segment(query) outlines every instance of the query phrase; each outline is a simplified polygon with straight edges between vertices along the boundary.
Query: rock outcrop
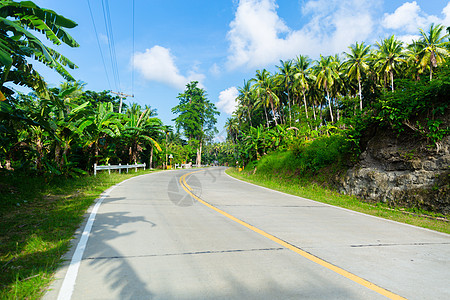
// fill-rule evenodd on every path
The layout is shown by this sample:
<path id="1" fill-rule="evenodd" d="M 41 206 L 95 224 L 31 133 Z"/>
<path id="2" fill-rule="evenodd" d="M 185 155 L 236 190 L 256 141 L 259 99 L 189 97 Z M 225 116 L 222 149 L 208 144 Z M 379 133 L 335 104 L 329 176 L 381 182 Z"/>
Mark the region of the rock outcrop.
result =
<path id="1" fill-rule="evenodd" d="M 366 200 L 386 202 L 396 206 L 414 207 L 445 214 L 450 214 L 450 136 L 445 137 L 439 144 L 438 151 L 425 140 L 421 140 L 412 133 L 398 136 L 386 129 L 376 129 L 367 143 L 360 157 L 358 164 L 351 168 L 340 180 L 340 189 L 342 193 L 355 195 Z"/>

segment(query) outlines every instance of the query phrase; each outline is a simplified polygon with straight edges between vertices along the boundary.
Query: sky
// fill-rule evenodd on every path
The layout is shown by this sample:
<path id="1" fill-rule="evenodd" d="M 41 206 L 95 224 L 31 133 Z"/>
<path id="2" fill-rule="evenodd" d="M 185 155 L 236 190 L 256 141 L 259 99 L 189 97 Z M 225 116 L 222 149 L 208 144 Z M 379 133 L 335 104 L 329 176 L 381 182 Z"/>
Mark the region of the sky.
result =
<path id="1" fill-rule="evenodd" d="M 195 79 L 206 90 L 209 100 L 216 104 L 221 113 L 218 118 L 219 142 L 226 135 L 223 128 L 227 118 L 231 116 L 236 104 L 237 88 L 243 86 L 244 81 L 254 77 L 256 70 L 265 68 L 274 73 L 281 60 L 292 59 L 301 54 L 316 60 L 320 55 L 342 54 L 352 44 L 363 41 L 369 45 L 393 35 L 406 42 L 419 38 L 419 28 L 428 29 L 432 22 L 450 26 L 450 0 L 419 0 L 413 1 L 385 0 L 176 0 L 83 0 L 79 1 L 57 0 L 35 0 L 37 6 L 50 9 L 78 23 L 78 27 L 67 30 L 81 46 L 73 49 L 63 44 L 55 49 L 77 64 L 78 69 L 69 71 L 73 77 L 86 83 L 85 89 L 97 91 L 110 90 L 135 96 L 124 100 L 128 105 L 132 102 L 151 106 L 165 124 L 174 125 L 171 108 L 178 104 L 178 94 L 183 92 L 187 83 Z M 58 86 L 64 80 L 55 72 L 33 63 L 51 86 Z M 105 16 L 102 4 L 108 4 L 113 39 L 107 34 Z"/>

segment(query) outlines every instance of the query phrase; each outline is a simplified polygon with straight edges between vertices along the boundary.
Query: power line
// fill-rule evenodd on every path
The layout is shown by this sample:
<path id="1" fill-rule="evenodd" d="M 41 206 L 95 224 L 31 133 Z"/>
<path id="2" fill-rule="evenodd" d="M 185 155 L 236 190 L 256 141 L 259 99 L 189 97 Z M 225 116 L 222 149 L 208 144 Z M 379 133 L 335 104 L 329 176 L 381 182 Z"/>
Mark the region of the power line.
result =
<path id="1" fill-rule="evenodd" d="M 109 7 L 108 0 L 102 0 L 103 15 L 105 23 L 106 30 L 109 43 L 108 44 L 110 55 L 111 64 L 113 72 L 113 75 L 115 83 L 116 89 L 120 91 L 121 90 L 119 73 L 118 69 L 117 60 L 115 49 L 114 35 L 113 34 L 111 19 Z"/>
<path id="2" fill-rule="evenodd" d="M 109 88 L 112 89 L 111 83 L 109 78 L 105 61 L 103 53 L 99 39 L 95 23 L 91 7 L 90 2 L 91 1 L 87 0 L 88 5 L 91 18 L 98 46 L 102 61 L 104 68 L 105 73 Z"/>
<path id="3" fill-rule="evenodd" d="M 132 93 L 134 96 L 134 71 L 135 69 L 134 64 L 135 46 L 135 0 L 132 0 L 132 81 L 131 85 L 132 85 L 131 91 L 132 89 Z"/>

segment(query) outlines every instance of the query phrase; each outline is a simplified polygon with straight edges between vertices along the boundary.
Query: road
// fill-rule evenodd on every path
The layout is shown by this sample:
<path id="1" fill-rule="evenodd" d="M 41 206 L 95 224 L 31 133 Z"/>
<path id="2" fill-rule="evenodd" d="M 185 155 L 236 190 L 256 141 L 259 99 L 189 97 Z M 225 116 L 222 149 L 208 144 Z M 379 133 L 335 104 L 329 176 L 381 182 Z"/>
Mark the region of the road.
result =
<path id="1" fill-rule="evenodd" d="M 201 170 L 183 170 L 154 173 L 133 178 L 110 189 L 91 211 L 91 218 L 81 228 L 67 257 L 68 261 L 56 274 L 56 280 L 43 299 L 364 299 L 450 299 L 450 235 L 381 219 L 270 190 L 239 181 L 226 175 L 223 168 L 215 167 Z"/>

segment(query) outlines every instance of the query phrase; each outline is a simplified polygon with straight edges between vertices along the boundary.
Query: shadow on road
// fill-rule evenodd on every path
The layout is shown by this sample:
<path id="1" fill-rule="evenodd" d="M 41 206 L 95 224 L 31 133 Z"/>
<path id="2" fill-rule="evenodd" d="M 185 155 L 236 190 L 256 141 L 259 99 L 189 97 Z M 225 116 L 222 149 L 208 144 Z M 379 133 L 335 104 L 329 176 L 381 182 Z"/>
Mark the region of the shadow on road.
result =
<path id="1" fill-rule="evenodd" d="M 115 212 L 113 213 L 98 213 L 90 236 L 83 260 L 88 261 L 91 269 L 94 269 L 95 274 L 104 276 L 102 282 L 103 286 L 98 290 L 109 290 L 120 299 L 151 299 L 153 295 L 148 288 L 146 283 L 140 279 L 133 269 L 124 253 L 121 253 L 111 246 L 111 241 L 128 236 L 133 235 L 136 231 L 122 231 L 119 227 L 132 223 L 141 223 L 141 228 L 150 229 L 157 225 L 149 221 L 143 216 L 129 216 L 129 212 Z M 121 200 L 125 198 L 107 198 L 105 203 L 111 203 Z M 99 294 L 97 298 L 103 298 L 108 296 Z M 98 278 L 94 280 L 98 283 Z"/>

